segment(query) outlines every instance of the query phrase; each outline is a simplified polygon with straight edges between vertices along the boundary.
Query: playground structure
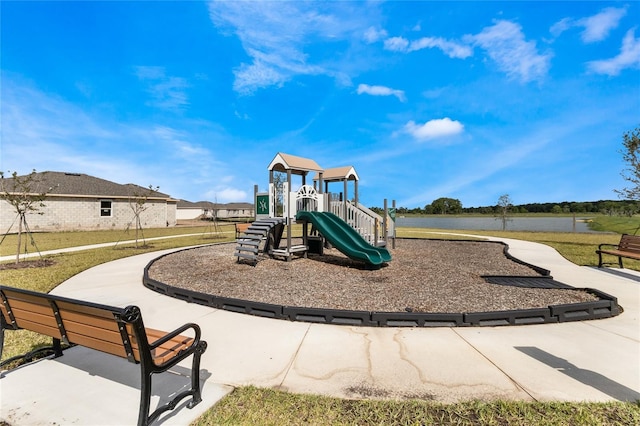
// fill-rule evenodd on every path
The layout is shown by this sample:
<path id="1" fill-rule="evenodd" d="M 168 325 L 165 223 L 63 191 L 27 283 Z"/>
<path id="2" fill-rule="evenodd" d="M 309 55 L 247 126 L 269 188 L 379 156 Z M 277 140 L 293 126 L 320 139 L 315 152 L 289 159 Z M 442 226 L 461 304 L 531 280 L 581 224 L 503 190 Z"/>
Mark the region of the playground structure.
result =
<path id="1" fill-rule="evenodd" d="M 269 189 L 267 193 L 259 193 L 256 185 L 254 189 L 255 220 L 238 239 L 234 255 L 239 260 L 244 259 L 256 265 L 260 251 L 288 261 L 295 255 L 306 256 L 309 252 L 322 254 L 324 246 L 333 246 L 349 257 L 377 267 L 392 259 L 386 248 L 388 241 L 395 238 L 392 215 L 385 200 L 383 217 L 358 203 L 358 175 L 353 166 L 324 169 L 312 160 L 278 152 L 269 165 Z M 294 223 L 302 223 L 302 243 L 294 244 L 292 227 Z M 329 184 L 342 183 L 342 193 L 329 193 Z M 349 181 L 355 189 L 353 199 L 349 201 L 348 192 Z M 293 176 L 301 176 L 300 186 L 294 187 Z M 282 238 L 286 227 L 286 238 Z"/>

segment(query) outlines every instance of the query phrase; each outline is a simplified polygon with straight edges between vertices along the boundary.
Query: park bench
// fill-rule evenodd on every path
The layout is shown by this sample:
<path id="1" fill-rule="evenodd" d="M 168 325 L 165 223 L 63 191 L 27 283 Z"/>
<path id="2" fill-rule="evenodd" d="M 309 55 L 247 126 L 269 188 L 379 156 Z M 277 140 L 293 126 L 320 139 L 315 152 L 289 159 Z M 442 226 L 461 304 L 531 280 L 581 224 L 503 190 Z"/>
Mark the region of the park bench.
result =
<path id="1" fill-rule="evenodd" d="M 251 225 L 251 223 L 236 223 L 235 226 L 236 235 L 236 239 L 237 239 L 244 233 L 248 230 Z"/>
<path id="2" fill-rule="evenodd" d="M 205 341 L 200 340 L 201 332 L 198 324 L 188 323 L 169 333 L 145 327 L 140 310 L 136 305 L 120 308 L 0 285 L 0 357 L 3 347 L 5 330 L 30 330 L 53 338 L 51 349 L 56 357 L 62 356 L 62 344 L 71 346 L 79 345 L 124 358 L 133 363 L 140 364 L 141 378 L 141 393 L 138 417 L 138 425 L 148 425 L 157 419 L 163 412 L 174 409 L 179 401 L 187 397 L 193 397 L 186 407 L 191 408 L 201 401 L 201 395 L 199 373 L 201 355 L 205 352 L 207 345 Z M 168 403 L 157 408 L 153 413 L 149 414 L 153 374 L 165 372 L 192 354 L 191 388 L 178 394 Z M 195 336 L 191 337 L 183 335 L 184 331 Z"/>
<path id="3" fill-rule="evenodd" d="M 618 263 L 620 268 L 623 268 L 622 257 L 633 259 L 640 260 L 640 236 L 623 234 L 618 245 L 604 243 L 599 245 L 596 252 L 599 256 L 599 267 L 603 267 L 603 254 L 606 254 L 618 257 Z"/>

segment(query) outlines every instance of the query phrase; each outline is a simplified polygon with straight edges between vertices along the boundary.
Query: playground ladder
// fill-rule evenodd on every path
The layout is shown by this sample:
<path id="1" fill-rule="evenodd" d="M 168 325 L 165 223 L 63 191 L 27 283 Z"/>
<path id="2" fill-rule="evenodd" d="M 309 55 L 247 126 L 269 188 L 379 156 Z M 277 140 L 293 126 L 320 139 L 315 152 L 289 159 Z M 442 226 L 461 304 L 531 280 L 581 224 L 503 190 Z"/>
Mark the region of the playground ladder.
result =
<path id="1" fill-rule="evenodd" d="M 278 225 L 282 224 L 287 220 L 284 218 L 267 218 L 254 221 L 249 227 L 237 240 L 237 244 L 234 255 L 239 262 L 241 257 L 250 261 L 255 265 L 258 261 L 259 246 L 263 239 L 267 239 L 272 229 Z M 265 250 L 266 250 L 269 243 L 267 240 Z M 280 241 L 276 241 L 274 245 L 278 245 Z"/>

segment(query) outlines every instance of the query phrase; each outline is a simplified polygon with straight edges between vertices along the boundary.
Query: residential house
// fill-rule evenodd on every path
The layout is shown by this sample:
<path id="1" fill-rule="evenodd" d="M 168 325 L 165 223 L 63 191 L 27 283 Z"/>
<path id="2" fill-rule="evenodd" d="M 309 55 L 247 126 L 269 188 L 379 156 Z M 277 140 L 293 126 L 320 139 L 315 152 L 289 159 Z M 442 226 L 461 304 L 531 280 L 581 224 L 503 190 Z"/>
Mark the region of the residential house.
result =
<path id="1" fill-rule="evenodd" d="M 231 219 L 240 218 L 244 219 L 254 217 L 254 205 L 250 203 L 214 203 L 206 201 L 192 202 L 184 200 L 179 200 L 177 204 L 177 220 L 208 219 Z"/>
<path id="2" fill-rule="evenodd" d="M 37 213 L 27 214 L 27 223 L 31 231 L 54 231 L 95 230 L 135 228 L 135 217 L 133 208 L 137 199 L 145 199 L 140 217 L 142 228 L 151 228 L 176 226 L 177 200 L 166 194 L 133 184 L 121 184 L 79 173 L 49 172 L 35 173 L 33 193 L 47 193 L 44 205 Z M 17 232 L 17 212 L 4 198 L 0 203 L 0 232 Z M 2 181 L 2 193 L 15 191 L 12 178 L 5 177 Z"/>

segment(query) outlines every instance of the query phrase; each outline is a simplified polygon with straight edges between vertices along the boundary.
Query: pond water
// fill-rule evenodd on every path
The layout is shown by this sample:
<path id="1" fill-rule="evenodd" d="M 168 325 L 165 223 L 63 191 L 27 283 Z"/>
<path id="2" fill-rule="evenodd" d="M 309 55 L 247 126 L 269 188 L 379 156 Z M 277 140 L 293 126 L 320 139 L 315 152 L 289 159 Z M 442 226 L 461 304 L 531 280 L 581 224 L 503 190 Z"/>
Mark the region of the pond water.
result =
<path id="1" fill-rule="evenodd" d="M 414 218 L 398 217 L 395 222 L 396 226 L 401 227 L 433 228 L 442 229 L 475 230 L 502 230 L 502 218 L 486 217 L 446 217 L 438 216 L 436 217 L 420 217 Z M 560 232 L 594 232 L 589 229 L 587 221 L 590 217 L 576 217 L 575 223 L 573 217 L 513 217 L 508 219 L 506 226 L 506 230 L 515 231 L 537 231 Z"/>

